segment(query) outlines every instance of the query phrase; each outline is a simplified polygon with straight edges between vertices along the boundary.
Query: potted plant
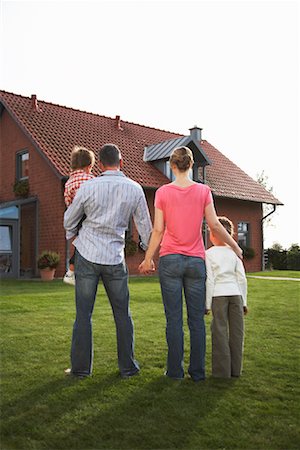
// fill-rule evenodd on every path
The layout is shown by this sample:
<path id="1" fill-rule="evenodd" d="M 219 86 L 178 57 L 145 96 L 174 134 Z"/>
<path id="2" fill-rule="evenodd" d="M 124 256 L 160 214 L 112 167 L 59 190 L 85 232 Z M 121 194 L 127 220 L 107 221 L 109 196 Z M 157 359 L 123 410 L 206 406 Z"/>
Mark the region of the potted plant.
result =
<path id="1" fill-rule="evenodd" d="M 255 255 L 255 250 L 253 248 L 244 246 L 241 246 L 242 250 L 243 250 L 243 254 L 244 258 L 248 260 L 253 258 Z"/>
<path id="2" fill-rule="evenodd" d="M 126 257 L 132 256 L 137 252 L 138 248 L 138 247 L 137 243 L 130 238 L 129 238 L 125 240 L 125 253 Z"/>
<path id="3" fill-rule="evenodd" d="M 38 267 L 40 270 L 40 274 L 43 281 L 48 281 L 53 280 L 55 273 L 55 271 L 60 261 L 60 255 L 53 251 L 44 250 L 39 256 L 37 261 Z"/>
<path id="4" fill-rule="evenodd" d="M 23 179 L 21 180 L 16 180 L 13 186 L 13 190 L 17 198 L 18 197 L 25 198 L 28 196 L 29 192 L 29 184 L 28 179 Z"/>

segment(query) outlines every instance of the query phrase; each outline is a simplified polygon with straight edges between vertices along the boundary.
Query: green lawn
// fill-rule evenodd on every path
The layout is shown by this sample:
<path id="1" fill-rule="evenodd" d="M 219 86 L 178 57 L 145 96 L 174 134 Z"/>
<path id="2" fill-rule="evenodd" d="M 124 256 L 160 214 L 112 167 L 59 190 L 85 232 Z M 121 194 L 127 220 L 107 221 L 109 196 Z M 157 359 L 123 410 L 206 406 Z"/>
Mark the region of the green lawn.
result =
<path id="1" fill-rule="evenodd" d="M 267 277 L 282 277 L 295 278 L 299 278 L 300 280 L 300 271 L 282 270 L 273 270 L 271 271 L 258 272 L 252 273 L 248 273 L 248 275 L 255 275 Z"/>
<path id="2" fill-rule="evenodd" d="M 1 450 L 12 449 L 131 449 L 279 449 L 300 449 L 299 412 L 299 282 L 249 279 L 249 314 L 246 318 L 246 335 L 243 377 L 233 380 L 213 379 L 210 375 L 211 343 L 209 329 L 211 317 L 207 317 L 207 381 L 196 384 L 189 380 L 174 381 L 163 376 L 166 355 L 165 324 L 157 278 L 132 278 L 130 282 L 132 314 L 135 322 L 136 356 L 141 366 L 141 375 L 127 380 L 120 380 L 117 369 L 115 331 L 110 308 L 101 286 L 99 290 L 93 318 L 95 355 L 93 377 L 78 381 L 64 376 L 63 369 L 69 366 L 69 356 L 71 333 L 74 316 L 74 290 L 60 281 L 49 282 L 27 281 L 1 283 Z M 188 350 L 188 333 L 186 332 L 186 347 Z"/>

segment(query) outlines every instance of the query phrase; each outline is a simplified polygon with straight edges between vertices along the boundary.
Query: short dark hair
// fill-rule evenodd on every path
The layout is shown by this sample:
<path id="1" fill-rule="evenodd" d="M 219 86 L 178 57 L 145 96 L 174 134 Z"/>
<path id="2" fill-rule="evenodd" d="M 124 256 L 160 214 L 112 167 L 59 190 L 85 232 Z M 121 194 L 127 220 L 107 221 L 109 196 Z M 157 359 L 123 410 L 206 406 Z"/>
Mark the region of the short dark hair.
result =
<path id="1" fill-rule="evenodd" d="M 105 144 L 105 145 L 101 147 L 98 154 L 99 160 L 103 165 L 105 167 L 115 167 L 120 165 L 121 155 L 121 153 L 117 145 L 113 144 Z"/>
<path id="2" fill-rule="evenodd" d="M 75 146 L 72 151 L 71 154 L 71 169 L 74 170 L 82 169 L 89 166 L 93 166 L 95 162 L 95 158 L 94 153 L 90 150 L 84 147 L 79 146 Z"/>

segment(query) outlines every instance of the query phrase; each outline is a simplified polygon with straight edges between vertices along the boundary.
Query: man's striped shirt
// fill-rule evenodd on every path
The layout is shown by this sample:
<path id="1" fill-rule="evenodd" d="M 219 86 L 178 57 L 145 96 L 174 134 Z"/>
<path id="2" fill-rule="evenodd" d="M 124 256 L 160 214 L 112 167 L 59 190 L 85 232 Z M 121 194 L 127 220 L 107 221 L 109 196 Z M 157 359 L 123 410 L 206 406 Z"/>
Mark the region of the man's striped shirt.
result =
<path id="1" fill-rule="evenodd" d="M 77 192 L 73 202 L 65 212 L 64 223 L 68 238 L 75 234 L 78 223 L 85 213 L 86 218 L 83 222 L 78 236 L 73 243 L 81 255 L 90 262 L 107 265 L 115 265 L 121 263 L 124 258 L 125 233 L 128 228 L 129 221 L 133 218 L 143 245 L 147 247 L 152 229 L 150 216 L 145 196 L 142 188 L 139 184 L 128 178 L 120 170 L 106 170 L 102 175 L 84 183 Z"/>

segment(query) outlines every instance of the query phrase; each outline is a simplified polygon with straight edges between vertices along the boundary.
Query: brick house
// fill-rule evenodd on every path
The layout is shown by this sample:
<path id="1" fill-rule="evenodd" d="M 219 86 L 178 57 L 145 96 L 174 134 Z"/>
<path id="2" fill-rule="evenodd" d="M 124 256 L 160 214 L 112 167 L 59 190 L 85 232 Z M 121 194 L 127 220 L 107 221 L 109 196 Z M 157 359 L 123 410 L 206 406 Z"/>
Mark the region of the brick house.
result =
<path id="1" fill-rule="evenodd" d="M 63 194 L 64 185 L 69 173 L 70 152 L 74 145 L 82 145 L 96 152 L 105 143 L 112 142 L 118 145 L 121 150 L 124 161 L 124 173 L 143 186 L 152 216 L 155 190 L 163 184 L 170 182 L 171 174 L 168 162 L 168 158 L 174 147 L 185 144 L 193 151 L 195 162 L 192 176 L 194 180 L 206 183 L 211 187 L 214 197 L 217 213 L 231 218 L 237 231 L 237 237 L 240 243 L 254 249 L 255 255 L 252 259 L 244 260 L 247 271 L 261 270 L 263 245 L 262 208 L 263 203 L 273 204 L 275 208 L 282 203 L 246 174 L 202 137 L 200 128 L 193 127 L 187 136 L 123 121 L 119 116 L 112 118 L 81 111 L 38 100 L 34 94 L 30 98 L 3 91 L 0 91 L 0 242 L 0 274 L 4 277 L 37 276 L 36 257 L 44 249 L 56 251 L 61 255 L 61 261 L 57 271 L 57 276 L 63 276 L 69 256 L 69 247 L 66 241 L 63 226 L 63 216 L 65 209 Z M 29 180 L 29 193 L 24 197 L 16 196 L 13 187 L 16 181 Z M 130 273 L 136 273 L 138 264 L 143 259 L 143 252 L 139 249 L 136 254 L 127 258 Z M 137 242 L 139 237 L 133 225 L 129 224 L 128 234 Z M 94 175 L 100 174 L 97 165 L 94 169 Z M 205 241 L 208 246 L 206 233 L 204 232 Z"/>

